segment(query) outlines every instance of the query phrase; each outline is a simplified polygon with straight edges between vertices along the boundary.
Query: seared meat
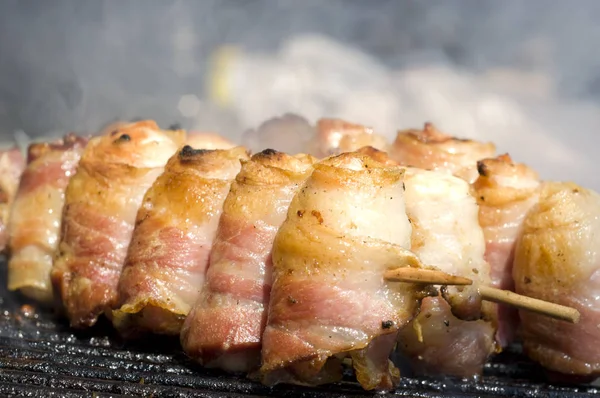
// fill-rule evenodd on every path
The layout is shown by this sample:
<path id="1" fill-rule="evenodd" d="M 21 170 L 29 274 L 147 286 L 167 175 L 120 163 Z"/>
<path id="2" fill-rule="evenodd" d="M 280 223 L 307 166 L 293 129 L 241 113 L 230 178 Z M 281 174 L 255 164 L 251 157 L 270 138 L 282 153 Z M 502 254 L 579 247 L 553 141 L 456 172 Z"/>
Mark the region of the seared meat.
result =
<path id="1" fill-rule="evenodd" d="M 539 202 L 530 211 L 524 221 L 522 237 L 517 243 L 513 273 L 517 293 L 573 307 L 582 314 L 578 324 L 572 324 L 524 311 L 520 311 L 522 337 L 525 353 L 548 369 L 569 375 L 594 376 L 600 375 L 600 300 L 600 194 L 571 183 L 559 183 L 550 182 L 542 184 Z"/>
<path id="2" fill-rule="evenodd" d="M 291 202 L 286 219 L 276 236 L 273 249 L 273 281 L 267 326 L 263 335 L 262 366 L 263 381 L 267 383 L 288 382 L 303 384 L 317 384 L 339 379 L 341 375 L 340 357 L 350 355 L 360 383 L 367 389 L 390 389 L 398 382 L 399 372 L 388 360 L 398 329 L 408 323 L 417 307 L 418 298 L 415 285 L 383 281 L 382 275 L 387 269 L 420 264 L 409 250 L 411 230 L 405 211 L 402 179 L 404 170 L 396 166 L 386 166 L 360 153 L 346 153 L 323 161 L 315 165 L 313 173 Z"/>
<path id="3" fill-rule="evenodd" d="M 426 169 L 447 172 L 463 179 L 470 183 L 474 182 L 478 175 L 477 170 L 477 161 L 494 156 L 496 151 L 493 143 L 483 143 L 470 140 L 455 138 L 445 134 L 436 129 L 433 124 L 427 122 L 422 130 L 408 130 L 398 132 L 397 137 L 390 150 L 390 157 L 402 165 Z"/>
<path id="4" fill-rule="evenodd" d="M 491 267 L 491 276 L 492 286 L 514 291 L 514 284 L 512 276 L 512 270 L 514 258 L 514 249 L 526 214 L 538 200 L 539 187 L 540 183 L 537 173 L 523 164 L 515 164 L 508 155 L 503 155 L 496 158 L 485 159 L 478 162 L 479 177 L 473 185 L 473 193 L 479 205 L 479 222 L 483 229 L 486 242 L 486 259 Z M 500 304 L 498 308 L 498 328 L 496 339 L 500 346 L 505 347 L 514 339 L 515 332 L 518 326 L 518 314 L 515 308 Z"/>
<path id="5" fill-rule="evenodd" d="M 140 331 L 178 335 L 183 322 L 197 298 L 202 287 L 211 250 L 225 198 L 229 191 L 231 183 L 240 170 L 240 160 L 248 159 L 245 148 L 239 147 L 228 150 L 198 150 L 185 146 L 169 160 L 164 172 L 149 189 L 137 214 L 135 229 L 118 287 L 119 296 L 118 309 L 113 312 L 113 323 L 122 333 L 133 335 Z"/>
<path id="6" fill-rule="evenodd" d="M 181 131 L 160 130 L 154 121 L 142 121 L 119 126 L 116 130 L 90 140 L 82 156 L 76 173 L 69 182 L 66 192 L 60 242 L 51 275 L 56 294 L 60 297 L 73 327 L 86 327 L 94 324 L 99 315 L 116 303 L 117 285 L 134 227 L 136 214 L 146 191 L 161 173 L 168 159 L 184 141 L 185 133 Z"/>
<path id="7" fill-rule="evenodd" d="M 493 305 L 482 301 L 476 289 L 477 283 L 490 284 L 490 266 L 484 259 L 485 245 L 483 233 L 478 221 L 478 207 L 467 183 L 459 178 L 443 173 L 412 168 L 407 168 L 405 178 L 405 196 L 407 213 L 412 223 L 411 249 L 423 263 L 451 274 L 471 278 L 476 284 L 468 287 L 449 287 L 437 297 L 427 297 L 422 301 L 420 314 L 406 327 L 401 330 L 398 337 L 400 349 L 410 358 L 414 368 L 425 374 L 442 374 L 466 377 L 482 374 L 484 364 L 495 348 L 494 341 L 495 326 L 490 322 L 479 321 L 482 317 L 489 321 L 494 320 Z"/>
<path id="8" fill-rule="evenodd" d="M 187 354 L 206 366 L 246 372 L 257 369 L 260 364 L 261 338 L 266 322 L 271 284 L 272 263 L 271 254 L 275 235 L 286 217 L 290 201 L 310 174 L 315 159 L 306 155 L 291 156 L 271 150 L 266 150 L 253 156 L 250 161 L 244 163 L 225 201 L 223 213 L 220 220 L 218 234 L 213 245 L 207 279 L 199 300 L 185 322 L 181 338 L 183 347 Z"/>
<path id="9" fill-rule="evenodd" d="M 87 138 L 81 138 L 69 133 L 64 138 L 54 142 L 31 144 L 28 150 L 27 166 L 21 177 L 19 188 L 12 208 L 9 226 L 11 256 L 9 262 L 8 286 L 9 290 L 20 290 L 26 295 L 39 301 L 47 303 L 52 301 L 52 287 L 50 279 L 54 253 L 58 245 L 66 188 L 70 179 L 75 173 L 79 160 L 87 142 Z"/>
<path id="10" fill-rule="evenodd" d="M 398 334 L 398 349 L 408 356 L 412 367 L 416 374 L 437 376 L 448 375 L 462 377 L 472 377 L 481 374 L 483 366 L 490 356 L 494 342 L 494 328 L 491 323 L 481 319 L 465 321 L 453 315 L 451 307 L 442 296 L 426 297 L 421 303 L 419 315 Z"/>

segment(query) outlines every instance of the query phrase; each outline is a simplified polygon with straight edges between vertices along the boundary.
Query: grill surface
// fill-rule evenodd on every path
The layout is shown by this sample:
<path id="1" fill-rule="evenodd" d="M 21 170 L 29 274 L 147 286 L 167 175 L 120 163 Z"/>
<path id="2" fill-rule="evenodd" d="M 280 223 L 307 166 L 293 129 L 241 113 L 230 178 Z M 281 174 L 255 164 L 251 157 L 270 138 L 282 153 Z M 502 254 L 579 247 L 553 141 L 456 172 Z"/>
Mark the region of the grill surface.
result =
<path id="1" fill-rule="evenodd" d="M 314 388 L 282 385 L 270 388 L 244 378 L 200 368 L 188 361 L 180 350 L 178 341 L 159 338 L 125 344 L 105 322 L 87 333 L 74 333 L 63 320 L 57 320 L 50 311 L 37 309 L 15 294 L 8 294 L 5 288 L 6 274 L 6 263 L 3 258 L 0 262 L 1 281 L 0 294 L 0 396 L 79 397 L 83 396 L 104 397 L 134 396 L 155 397 L 243 397 L 259 396 L 316 397 L 366 397 L 374 394 L 363 391 L 350 375 L 337 384 Z M 440 379 L 404 377 L 400 387 L 393 393 L 375 395 L 381 397 L 401 396 L 408 397 L 446 397 L 505 396 L 528 397 L 592 397 L 600 393 L 598 389 L 588 386 L 558 386 L 545 383 L 542 370 L 522 356 L 516 347 L 500 355 L 487 365 L 483 380 L 475 382 L 449 378 Z"/>

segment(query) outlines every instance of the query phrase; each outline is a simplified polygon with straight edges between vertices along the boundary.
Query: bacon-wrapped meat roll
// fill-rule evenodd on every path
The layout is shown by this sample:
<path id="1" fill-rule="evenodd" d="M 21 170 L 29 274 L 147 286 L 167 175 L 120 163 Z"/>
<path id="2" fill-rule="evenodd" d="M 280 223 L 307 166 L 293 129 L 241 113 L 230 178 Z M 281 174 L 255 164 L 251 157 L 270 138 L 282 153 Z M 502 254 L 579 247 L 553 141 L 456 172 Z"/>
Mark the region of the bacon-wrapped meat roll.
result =
<path id="1" fill-rule="evenodd" d="M 134 227 L 135 217 L 146 191 L 162 172 L 167 161 L 185 139 L 185 133 L 181 131 L 162 130 L 152 121 L 141 121 L 120 126 L 112 132 L 90 140 L 81 158 L 77 171 L 67 186 L 61 231 L 61 237 L 51 275 L 56 294 L 60 297 L 73 327 L 85 327 L 93 325 L 99 315 L 115 304 L 117 285 Z"/>
<path id="2" fill-rule="evenodd" d="M 390 157 L 402 165 L 426 169 L 447 172 L 463 179 L 470 183 L 474 182 L 478 175 L 477 170 L 477 161 L 494 156 L 496 151 L 495 146 L 491 143 L 484 143 L 471 140 L 456 138 L 445 134 L 436 129 L 432 123 L 425 123 L 423 130 L 408 130 L 398 132 L 397 137 L 390 150 Z"/>
<path id="3" fill-rule="evenodd" d="M 539 201 L 529 212 L 524 220 L 522 236 L 517 243 L 513 273 L 517 293 L 572 307 L 582 314 L 579 323 L 573 324 L 539 315 L 532 312 L 520 311 L 523 346 L 527 355 L 548 369 L 560 373 L 574 376 L 594 378 L 600 374 L 600 305 L 599 297 L 600 291 L 600 195 L 593 191 L 582 188 L 574 183 L 542 183 Z"/>
<path id="4" fill-rule="evenodd" d="M 502 155 L 496 158 L 485 159 L 478 162 L 479 177 L 473 185 L 473 193 L 479 205 L 479 222 L 483 229 L 486 242 L 486 259 L 490 265 L 492 286 L 503 289 L 514 291 L 514 284 L 512 274 L 512 269 L 514 258 L 514 249 L 526 214 L 538 200 L 540 181 L 537 173 L 525 165 L 513 163 L 509 155 Z M 500 347 L 505 347 L 514 340 L 515 332 L 518 326 L 518 312 L 513 308 L 506 305 L 498 304 L 498 328 L 496 339 Z"/>
<path id="5" fill-rule="evenodd" d="M 359 382 L 366 389 L 391 389 L 399 379 L 399 372 L 388 359 L 395 344 L 397 330 L 409 322 L 417 308 L 418 298 L 415 285 L 384 281 L 383 274 L 387 269 L 420 264 L 409 250 L 411 229 L 405 210 L 402 179 L 403 169 L 396 166 L 386 166 L 363 154 L 347 153 L 317 163 L 312 174 L 291 202 L 286 220 L 276 235 L 273 250 L 273 278 L 267 327 L 263 335 L 263 364 L 261 369 L 264 383 L 289 382 L 307 384 L 319 384 L 339 379 L 341 375 L 340 359 L 350 355 Z"/>
<path id="6" fill-rule="evenodd" d="M 235 147 L 236 145 L 232 142 L 225 138 L 215 133 L 200 132 L 192 131 L 187 134 L 186 144 L 192 148 L 203 149 L 207 150 L 222 149 L 230 149 Z"/>
<path id="7" fill-rule="evenodd" d="M 249 130 L 244 133 L 242 139 L 242 144 L 247 147 L 253 152 L 258 152 L 266 148 L 275 148 L 279 151 L 286 153 L 309 153 L 311 148 L 312 141 L 314 140 L 316 131 L 314 126 L 309 123 L 305 118 L 295 114 L 288 113 L 279 117 L 275 117 L 265 121 L 258 128 Z"/>
<path id="8" fill-rule="evenodd" d="M 291 200 L 312 171 L 313 157 L 306 155 L 291 156 L 271 150 L 266 150 L 253 156 L 250 161 L 244 163 L 226 199 L 211 257 L 205 286 L 197 303 L 185 322 L 181 337 L 183 347 L 187 354 L 204 365 L 234 371 L 246 372 L 257 369 L 260 364 L 261 338 L 266 322 L 270 291 L 272 266 L 271 253 L 275 235 L 286 217 Z"/>
<path id="9" fill-rule="evenodd" d="M 317 122 L 317 135 L 314 144 L 313 152 L 316 156 L 323 157 L 347 152 L 351 152 L 367 146 L 375 148 L 382 151 L 387 151 L 389 144 L 383 136 L 374 133 L 373 129 L 357 124 L 355 124 L 338 119 L 322 119 Z"/>
<path id="10" fill-rule="evenodd" d="M 11 256 L 9 260 L 8 290 L 19 290 L 26 295 L 44 303 L 51 302 L 53 297 L 50 276 L 54 253 L 58 244 L 66 188 L 70 179 L 75 173 L 80 158 L 88 139 L 69 134 L 62 139 L 48 143 L 35 143 L 30 145 L 28 149 L 27 167 L 21 177 L 19 188 L 12 208 L 9 226 Z"/>
<path id="11" fill-rule="evenodd" d="M 408 356 L 416 372 L 421 374 L 448 375 L 467 377 L 481 374 L 485 362 L 495 349 L 494 338 L 495 331 L 493 305 L 482 301 L 476 289 L 476 283 L 490 284 L 490 266 L 484 259 L 485 245 L 483 233 L 478 221 L 478 207 L 468 184 L 463 180 L 444 173 L 408 168 L 405 177 L 405 196 L 407 213 L 413 227 L 411 249 L 423 263 L 451 274 L 470 278 L 475 281 L 475 285 L 463 288 L 449 287 L 437 296 L 423 298 L 418 316 L 398 334 L 399 349 Z"/>
<path id="12" fill-rule="evenodd" d="M 18 189 L 20 177 L 25 167 L 25 160 L 21 151 L 19 148 L 13 148 L 0 150 L 0 252 L 4 251 L 7 245 L 9 238 L 9 234 L 8 227 L 12 204 Z"/>
<path id="13" fill-rule="evenodd" d="M 231 183 L 241 168 L 241 161 L 249 158 L 243 146 L 227 150 L 210 150 L 194 149 L 186 145 L 169 160 L 164 172 L 147 192 L 136 219 L 136 225 L 118 288 L 119 302 L 113 314 L 113 323 L 124 334 L 134 335 L 141 331 L 175 335 L 179 334 L 183 322 L 197 298 L 203 284 L 210 253 L 225 199 L 230 189 Z"/>

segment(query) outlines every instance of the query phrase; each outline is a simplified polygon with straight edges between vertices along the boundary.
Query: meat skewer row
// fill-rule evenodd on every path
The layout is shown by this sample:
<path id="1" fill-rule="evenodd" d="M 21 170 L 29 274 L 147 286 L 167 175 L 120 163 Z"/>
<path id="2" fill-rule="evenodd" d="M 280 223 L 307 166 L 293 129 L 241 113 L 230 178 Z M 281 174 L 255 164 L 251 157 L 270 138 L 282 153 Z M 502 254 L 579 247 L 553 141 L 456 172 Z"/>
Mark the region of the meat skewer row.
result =
<path id="1" fill-rule="evenodd" d="M 304 384 L 317 384 L 337 380 L 340 376 L 340 359 L 347 355 L 351 357 L 359 382 L 367 389 L 387 389 L 394 386 L 399 376 L 396 368 L 387 360 L 398 334 L 402 342 L 402 332 L 413 329 L 408 325 L 414 313 L 409 315 L 412 301 L 408 297 L 415 299 L 414 312 L 420 295 L 414 286 L 404 285 L 393 292 L 403 298 L 399 301 L 378 301 L 371 288 L 381 292 L 381 279 L 370 280 L 369 276 L 385 263 L 390 267 L 401 265 L 403 259 L 413 266 L 419 266 L 420 262 L 411 263 L 414 255 L 409 251 L 388 253 L 381 247 L 377 248 L 378 255 L 368 250 L 372 232 L 363 217 L 368 217 L 379 229 L 379 233 L 388 233 L 388 224 L 378 218 L 390 213 L 387 206 L 379 202 L 403 193 L 397 191 L 367 195 L 362 192 L 363 186 L 355 181 L 349 183 L 345 174 L 341 178 L 325 167 L 320 171 L 320 167 L 334 163 L 334 171 L 353 172 L 359 174 L 360 161 L 365 162 L 361 171 L 368 175 L 382 169 L 388 171 L 401 169 L 387 166 L 359 153 L 348 153 L 325 160 L 316 165 L 313 173 L 291 203 L 287 219 L 277 233 L 273 250 L 274 272 L 268 322 L 263 337 L 263 364 L 260 371 L 263 382 L 270 384 L 280 382 Z M 464 329 L 456 328 L 454 334 L 467 339 L 479 333 L 488 348 L 476 350 L 474 360 L 466 359 L 465 364 L 476 367 L 470 374 L 479 373 L 493 346 L 494 327 L 486 326 L 484 321 L 475 321 L 462 335 Z M 480 307 L 464 300 L 478 293 L 463 292 L 466 297 L 455 294 L 454 304 L 475 311 Z M 475 201 L 471 196 L 470 219 L 477 227 L 477 207 Z M 451 176 L 441 175 L 462 184 L 462 194 L 469 196 L 469 186 L 464 182 Z M 480 242 L 477 252 L 483 262 L 484 244 L 482 232 L 479 228 Z M 378 179 L 373 190 L 390 189 Z M 399 220 L 390 218 L 388 222 L 393 223 L 397 229 Z M 373 206 L 370 212 L 357 206 Z M 396 217 L 404 212 L 394 208 Z M 389 319 L 381 321 L 382 314 L 387 314 Z M 344 190 L 351 190 L 353 194 L 343 195 Z M 369 238 L 359 234 L 370 231 Z M 409 223 L 407 235 L 412 236 Z M 400 233 L 391 233 L 397 239 Z M 410 267 L 399 269 L 415 271 Z M 388 292 L 387 300 L 394 295 Z M 395 259 L 384 259 L 388 255 Z"/>
<path id="2" fill-rule="evenodd" d="M 178 335 L 184 320 L 197 298 L 204 281 L 205 273 L 225 198 L 230 190 L 230 184 L 240 170 L 240 160 L 248 159 L 245 148 L 237 147 L 227 150 L 195 150 L 187 144 L 169 160 L 163 173 L 146 193 L 142 205 L 138 211 L 133 235 L 124 268 L 118 284 L 118 304 L 113 312 L 113 324 L 124 334 L 134 334 L 140 331 L 148 331 L 156 333 Z"/>
<path id="3" fill-rule="evenodd" d="M 456 175 L 473 184 L 473 193 L 479 205 L 479 223 L 483 228 L 486 243 L 485 260 L 490 263 L 491 269 L 492 286 L 504 289 L 513 289 L 511 270 L 513 258 L 512 254 L 523 218 L 536 200 L 539 181 L 536 172 L 521 164 L 514 164 L 508 155 L 492 158 L 495 151 L 494 145 L 454 138 L 440 132 L 431 123 L 426 123 L 422 131 L 409 130 L 399 132 L 395 143 L 391 146 L 390 155 L 397 162 L 404 165 L 415 165 L 422 168 L 436 170 Z M 495 310 L 497 314 L 496 344 L 501 348 L 507 346 L 512 340 L 519 321 L 515 310 L 505 305 L 498 305 Z"/>
<path id="4" fill-rule="evenodd" d="M 386 361 L 386 363 L 387 363 L 387 362 Z"/>
<path id="5" fill-rule="evenodd" d="M 9 223 L 10 245 L 11 256 L 9 260 L 8 285 L 9 290 L 19 290 L 26 295 L 43 303 L 51 303 L 53 295 L 50 277 L 54 253 L 58 245 L 66 188 L 70 178 L 75 172 L 81 155 L 88 140 L 69 133 L 62 139 L 53 142 L 32 144 L 28 149 L 27 166 L 21 177 L 18 191 L 12 207 L 12 215 Z M 41 211 L 30 211 L 37 208 Z"/>
<path id="6" fill-rule="evenodd" d="M 252 358 L 257 358 L 253 354 L 252 346 L 260 343 L 260 332 L 250 332 L 250 330 L 260 330 L 260 321 L 250 321 L 246 318 L 238 323 L 222 322 L 220 329 L 215 329 L 208 314 L 216 315 L 215 310 L 227 305 L 227 298 L 221 294 L 207 293 L 211 290 L 209 277 L 209 283 L 201 301 L 199 314 L 207 314 L 201 316 L 194 313 L 188 317 L 186 328 L 182 334 L 182 342 L 187 352 L 204 364 L 213 363 L 208 366 L 216 366 L 230 370 L 248 370 L 252 368 Z M 215 249 L 212 254 L 218 258 L 216 263 L 221 267 L 226 264 L 231 264 L 227 257 L 221 257 L 223 249 Z M 237 305 L 239 301 L 239 293 L 235 292 L 235 283 L 228 281 L 229 291 L 229 297 L 233 298 Z M 460 184 L 464 185 L 463 190 L 469 197 L 467 184 L 453 177 L 441 174 L 442 179 L 454 179 Z M 227 211 L 222 217 L 222 227 L 226 230 L 230 229 L 227 219 Z M 224 251 L 226 255 L 228 247 L 234 250 L 238 247 L 228 242 L 226 233 L 224 242 L 229 243 Z M 232 191 L 229 198 L 238 202 L 243 199 Z M 240 257 L 240 252 L 236 251 L 235 259 L 244 265 L 244 256 Z M 247 182 L 249 175 L 243 173 L 237 178 Z M 475 225 L 477 222 L 476 206 L 473 202 Z M 219 351 L 223 354 L 230 354 L 220 358 L 219 353 L 215 358 L 214 353 Z M 230 234 L 235 238 L 243 236 L 238 233 Z M 483 252 L 483 240 L 481 240 L 481 257 Z M 378 152 L 370 148 L 373 156 Z M 221 349 L 216 349 L 215 345 L 221 345 Z M 213 297 L 212 301 L 207 301 L 209 297 Z M 477 364 L 483 364 L 482 359 Z M 217 238 L 217 245 L 221 239 Z M 242 279 L 237 283 L 243 283 Z M 484 354 L 483 359 L 488 357 Z"/>
<path id="7" fill-rule="evenodd" d="M 480 286 L 487 286 L 490 282 L 489 264 L 484 259 L 485 245 L 483 232 L 478 221 L 478 207 L 474 197 L 469 193 L 470 187 L 466 182 L 458 178 L 438 172 L 407 168 L 405 177 L 407 212 L 413 227 L 411 249 L 426 264 L 434 266 L 450 274 L 468 276 L 476 281 L 475 285 L 459 292 L 451 288 L 445 288 L 444 296 L 427 297 L 422 300 L 420 314 L 407 326 L 399 332 L 399 348 L 413 360 L 413 366 L 419 373 L 452 375 L 466 377 L 480 374 L 487 359 L 495 350 L 494 334 L 498 324 L 492 305 L 478 302 Z M 381 159 L 385 154 L 374 154 Z M 498 302 L 497 297 L 488 297 Z"/>

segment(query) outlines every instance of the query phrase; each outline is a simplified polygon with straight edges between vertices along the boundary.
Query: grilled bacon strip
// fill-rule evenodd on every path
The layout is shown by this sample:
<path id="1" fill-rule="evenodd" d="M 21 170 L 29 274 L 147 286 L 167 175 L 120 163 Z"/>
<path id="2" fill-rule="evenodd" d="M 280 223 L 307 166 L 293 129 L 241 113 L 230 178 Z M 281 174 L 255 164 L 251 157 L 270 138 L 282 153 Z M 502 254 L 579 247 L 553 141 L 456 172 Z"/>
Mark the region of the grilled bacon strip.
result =
<path id="1" fill-rule="evenodd" d="M 28 149 L 27 167 L 21 177 L 20 184 L 13 204 L 9 227 L 11 256 L 9 260 L 8 290 L 19 290 L 26 295 L 44 303 L 51 303 L 53 296 L 50 275 L 53 262 L 53 256 L 58 244 L 66 188 L 71 176 L 75 174 L 79 160 L 88 140 L 70 133 L 61 139 L 53 142 L 31 144 Z M 31 211 L 36 208 L 43 211 Z"/>
<path id="2" fill-rule="evenodd" d="M 19 148 L 14 147 L 8 149 L 0 150 L 0 252 L 4 251 L 9 240 L 9 234 L 8 227 L 12 204 L 18 189 L 20 178 L 25 167 L 26 162 Z"/>
<path id="3" fill-rule="evenodd" d="M 477 167 L 477 161 L 494 156 L 496 151 L 495 146 L 491 143 L 484 143 L 471 140 L 455 138 L 441 132 L 431 123 L 425 123 L 423 130 L 407 130 L 398 132 L 396 139 L 390 150 L 390 157 L 401 165 L 445 172 L 452 174 L 465 180 L 472 184 L 478 176 Z"/>
<path id="4" fill-rule="evenodd" d="M 255 155 L 243 165 L 225 201 L 223 213 L 220 220 L 218 233 L 214 243 L 205 285 L 198 301 L 185 322 L 181 336 L 182 346 L 188 355 L 208 367 L 217 367 L 231 371 L 246 372 L 257 369 L 260 365 L 261 338 L 266 322 L 271 284 L 272 261 L 271 252 L 275 235 L 286 217 L 290 201 L 312 171 L 312 166 L 316 159 L 307 155 L 292 156 L 271 150 L 266 150 Z"/>
<path id="5" fill-rule="evenodd" d="M 471 377 L 481 374 L 485 363 L 494 350 L 495 319 L 492 304 L 486 302 L 482 303 L 476 287 L 477 283 L 490 284 L 490 266 L 484 259 L 485 247 L 483 232 L 478 222 L 478 207 L 470 192 L 469 184 L 459 178 L 443 173 L 412 168 L 407 168 L 405 176 L 405 195 L 407 214 L 412 223 L 411 249 L 423 263 L 451 274 L 471 278 L 475 283 L 472 287 L 449 287 L 437 296 L 424 298 L 421 304 L 421 311 L 413 321 L 399 332 L 398 339 L 400 348 L 410 359 L 414 369 L 419 373 L 433 375 L 451 375 L 461 377 Z"/>
<path id="6" fill-rule="evenodd" d="M 514 257 L 514 249 L 522 227 L 523 222 L 528 212 L 538 201 L 540 183 L 538 173 L 523 164 L 514 163 L 508 154 L 495 158 L 485 159 L 478 162 L 478 168 L 479 176 L 473 185 L 473 193 L 479 205 L 479 222 L 482 227 L 486 242 L 486 252 L 485 256 L 491 267 L 491 281 L 493 287 L 514 291 L 512 272 Z M 514 340 L 516 330 L 518 326 L 518 314 L 517 310 L 506 305 L 498 304 L 498 330 L 495 338 L 501 347 L 505 347 Z"/>
<path id="7" fill-rule="evenodd" d="M 286 219 L 276 235 L 273 250 L 273 277 L 268 320 L 263 339 L 261 372 L 265 383 L 291 382 L 301 384 L 319 384 L 340 379 L 341 375 L 340 357 L 351 355 L 359 383 L 366 389 L 390 389 L 398 382 L 399 372 L 388 359 L 394 346 L 397 330 L 408 323 L 417 307 L 418 299 L 415 285 L 384 281 L 382 275 L 387 269 L 419 264 L 415 256 L 408 251 L 411 228 L 405 212 L 402 185 L 403 171 L 400 167 L 384 165 L 361 153 L 347 153 L 321 161 L 315 165 L 313 173 L 291 202 Z"/>
<path id="8" fill-rule="evenodd" d="M 179 334 L 183 322 L 197 298 L 202 287 L 209 258 L 225 198 L 229 192 L 231 183 L 241 168 L 240 161 L 249 159 L 244 147 L 237 147 L 227 150 L 210 150 L 194 149 L 187 145 L 172 156 L 166 166 L 165 171 L 154 183 L 145 196 L 141 207 L 137 214 L 135 229 L 118 287 L 119 302 L 113 314 L 113 324 L 125 335 L 134 335 L 141 331 L 175 335 Z"/>
<path id="9" fill-rule="evenodd" d="M 598 299 L 600 288 L 600 194 L 571 183 L 544 182 L 541 187 L 539 201 L 529 212 L 524 220 L 522 236 L 516 246 L 513 273 L 517 293 L 576 308 L 582 314 L 579 323 L 572 324 L 520 310 L 522 338 L 524 351 L 531 358 L 552 371 L 569 375 L 597 377 L 600 373 L 600 335 L 598 327 L 600 316 L 600 307 Z"/>
<path id="10" fill-rule="evenodd" d="M 168 159 L 184 141 L 186 134 L 182 131 L 160 130 L 154 121 L 141 121 L 120 126 L 112 132 L 90 140 L 82 156 L 76 173 L 69 182 L 66 192 L 60 242 L 56 254 L 51 276 L 56 295 L 61 298 L 64 308 L 72 326 L 78 328 L 94 325 L 99 315 L 115 304 L 117 285 L 132 234 L 136 215 L 146 191 L 161 173 Z"/>

